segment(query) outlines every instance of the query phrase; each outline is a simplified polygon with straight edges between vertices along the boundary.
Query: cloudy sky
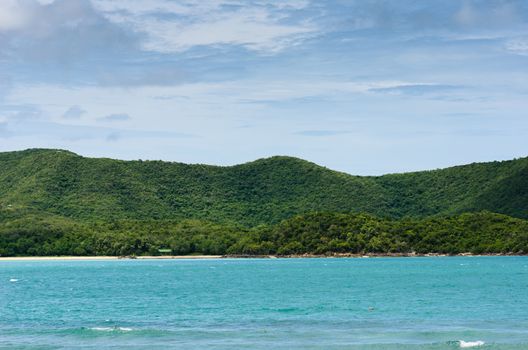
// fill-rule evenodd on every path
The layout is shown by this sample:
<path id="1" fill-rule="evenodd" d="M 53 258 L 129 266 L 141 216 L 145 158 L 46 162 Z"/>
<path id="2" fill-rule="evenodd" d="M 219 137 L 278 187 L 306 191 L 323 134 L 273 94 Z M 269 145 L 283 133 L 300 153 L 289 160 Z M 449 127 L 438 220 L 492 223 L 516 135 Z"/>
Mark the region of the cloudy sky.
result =
<path id="1" fill-rule="evenodd" d="M 313 1 L 307 0 L 0 0 L 0 152 L 37 147 L 68 149 L 83 155 L 130 159 L 159 159 L 185 162 L 230 165 L 273 155 L 291 155 L 354 174 L 376 174 L 435 168 L 464 163 L 528 156 L 528 0 L 498 0 L 356 0 Z"/>

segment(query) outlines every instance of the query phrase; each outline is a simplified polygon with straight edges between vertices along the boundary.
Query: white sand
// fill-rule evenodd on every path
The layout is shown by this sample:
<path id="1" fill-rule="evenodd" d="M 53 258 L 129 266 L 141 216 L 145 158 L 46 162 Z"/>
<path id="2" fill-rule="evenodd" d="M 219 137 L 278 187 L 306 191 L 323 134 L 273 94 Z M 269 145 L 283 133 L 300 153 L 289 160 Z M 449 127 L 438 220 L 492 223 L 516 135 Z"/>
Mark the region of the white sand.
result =
<path id="1" fill-rule="evenodd" d="M 0 262 L 5 261 L 38 261 L 61 260 L 79 261 L 102 260 L 134 260 L 127 257 L 105 256 L 46 256 L 44 257 L 0 257 Z M 223 257 L 220 255 L 194 255 L 190 256 L 137 256 L 136 258 L 137 260 L 158 259 L 217 259 Z"/>

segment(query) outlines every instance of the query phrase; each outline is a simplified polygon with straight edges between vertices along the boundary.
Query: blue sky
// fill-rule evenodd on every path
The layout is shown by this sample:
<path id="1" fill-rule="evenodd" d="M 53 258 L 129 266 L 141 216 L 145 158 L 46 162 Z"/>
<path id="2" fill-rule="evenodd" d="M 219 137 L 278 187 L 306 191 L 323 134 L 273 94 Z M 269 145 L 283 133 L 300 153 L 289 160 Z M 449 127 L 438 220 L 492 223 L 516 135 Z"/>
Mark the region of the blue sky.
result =
<path id="1" fill-rule="evenodd" d="M 473 162 L 528 156 L 528 2 L 523 0 L 443 0 L 433 1 L 389 0 L 327 1 L 291 0 L 273 1 L 203 0 L 1 0 L 0 5 L 0 152 L 37 147 L 68 149 L 83 155 L 130 159 L 151 159 L 229 165 L 278 154 L 300 157 L 334 169 L 362 175 L 429 169 Z"/>

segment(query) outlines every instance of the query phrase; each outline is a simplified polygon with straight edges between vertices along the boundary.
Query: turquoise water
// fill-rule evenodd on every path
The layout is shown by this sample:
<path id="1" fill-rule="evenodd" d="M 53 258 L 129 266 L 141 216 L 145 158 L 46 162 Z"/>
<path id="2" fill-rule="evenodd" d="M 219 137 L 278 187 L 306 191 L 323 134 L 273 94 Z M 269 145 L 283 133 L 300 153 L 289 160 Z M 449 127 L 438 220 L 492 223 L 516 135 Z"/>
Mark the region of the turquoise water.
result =
<path id="1" fill-rule="evenodd" d="M 432 258 L 310 259 L 253 259 L 114 261 L 36 261 L 0 262 L 0 348 L 11 349 L 269 349 L 457 349 L 474 345 L 473 349 L 528 349 L 528 257 L 437 257 Z"/>

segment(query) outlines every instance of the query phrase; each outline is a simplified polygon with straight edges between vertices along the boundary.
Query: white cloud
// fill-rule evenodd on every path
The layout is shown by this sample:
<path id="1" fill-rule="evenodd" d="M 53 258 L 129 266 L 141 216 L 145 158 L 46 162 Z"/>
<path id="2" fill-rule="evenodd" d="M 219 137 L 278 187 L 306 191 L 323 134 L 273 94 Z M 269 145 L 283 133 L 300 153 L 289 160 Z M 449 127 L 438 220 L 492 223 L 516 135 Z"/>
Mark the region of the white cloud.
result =
<path id="1" fill-rule="evenodd" d="M 235 15 L 207 22 L 203 22 L 181 27 L 170 22 L 145 23 L 145 27 L 152 36 L 152 40 L 144 46 L 147 50 L 162 52 L 182 51 L 195 46 L 219 45 L 221 44 L 240 45 L 252 50 L 276 52 L 300 39 L 305 35 L 313 31 L 310 27 L 280 25 L 270 21 L 263 10 L 239 12 Z"/>
<path id="2" fill-rule="evenodd" d="M 140 15 L 144 15 L 155 12 L 167 12 L 177 14 L 185 14 L 189 12 L 189 6 L 184 3 L 162 0 L 141 1 L 133 0 L 122 0 L 118 2 L 111 0 L 93 0 L 94 5 L 100 10 L 109 14 L 115 19 L 119 19 L 119 13 L 125 12 L 135 16 Z"/>
<path id="3" fill-rule="evenodd" d="M 42 116 L 42 112 L 39 106 L 32 104 L 28 104 L 24 102 L 17 104 L 4 104 L 0 105 L 0 115 L 4 118 L 9 121 L 17 122 L 25 120 L 37 120 Z"/>
<path id="4" fill-rule="evenodd" d="M 502 28 L 512 28 L 524 22 L 521 15 L 519 15 L 522 9 L 519 5 L 514 2 L 502 1 L 494 2 L 484 5 L 484 4 L 473 1 L 466 0 L 461 3 L 461 7 L 454 15 L 455 22 L 459 24 L 463 28 L 479 28 L 486 31 L 493 28 L 495 31 Z"/>
<path id="5" fill-rule="evenodd" d="M 255 1 L 241 0 L 210 0 L 206 1 L 200 0 L 182 0 L 177 2 L 170 0 L 152 0 L 148 1 L 126 0 L 115 1 L 113 0 L 92 0 L 95 6 L 104 12 L 116 14 L 123 11 L 133 15 L 145 15 L 155 13 L 167 13 L 196 16 L 196 15 L 223 11 L 227 7 L 264 7 L 282 10 L 298 10 L 306 8 L 311 2 L 307 0 L 291 0 L 273 1 L 259 0 Z"/>
<path id="6" fill-rule="evenodd" d="M 270 81 L 245 80 L 219 83 L 191 83 L 174 86 L 154 86 L 125 89 L 113 87 L 80 87 L 75 89 L 54 85 L 19 86 L 11 91 L 7 98 L 10 103 L 15 104 L 24 101 L 32 101 L 43 108 L 43 114 L 57 123 L 64 123 L 64 118 L 58 117 L 71 105 L 64 105 L 64 101 L 81 106 L 88 111 L 82 121 L 78 119 L 68 119 L 69 124 L 98 125 L 101 121 L 126 120 L 129 127 L 146 130 L 160 128 L 177 128 L 186 127 L 185 131 L 198 134 L 203 131 L 203 122 L 206 117 L 211 132 L 217 130 L 213 121 L 218 122 L 224 129 L 227 124 L 236 125 L 239 120 L 247 117 L 265 116 L 270 104 L 316 98 L 339 102 L 348 101 L 352 96 L 367 95 L 375 95 L 371 90 L 395 87 L 400 87 L 410 83 L 399 81 L 382 81 L 366 82 L 344 81 L 298 81 L 276 80 Z M 115 111 L 118 115 L 109 116 L 109 111 Z M 129 118 L 130 113 L 134 115 L 133 119 Z M 96 118 L 101 115 L 107 118 Z"/>
<path id="7" fill-rule="evenodd" d="M 507 41 L 505 45 L 506 50 L 512 53 L 525 56 L 528 56 L 528 37 L 524 37 L 526 38 L 518 38 Z"/>
<path id="8" fill-rule="evenodd" d="M 0 54 L 6 52 L 10 58 L 16 61 L 35 60 L 40 63 L 55 62 L 65 63 L 74 62 L 98 55 L 106 57 L 113 55 L 123 55 L 137 48 L 135 33 L 130 33 L 107 19 L 94 8 L 90 0 L 57 0 L 53 1 L 21 0 L 0 0 L 0 33 L 5 32 L 0 38 Z"/>
<path id="9" fill-rule="evenodd" d="M 116 113 L 114 114 L 110 114 L 100 118 L 98 120 L 106 122 L 112 122 L 127 121 L 131 119 L 131 118 L 128 114 L 124 113 Z"/>
<path id="10" fill-rule="evenodd" d="M 0 3 L 0 31 L 6 31 L 19 29 L 26 25 L 31 16 L 32 11 L 32 7 L 25 5 L 28 3 L 15 0 L 2 0 Z"/>
<path id="11" fill-rule="evenodd" d="M 251 50 L 262 52 L 276 52 L 305 38 L 309 35 L 314 33 L 318 30 L 312 23 L 300 21 L 293 23 L 285 23 L 292 11 L 298 10 L 307 6 L 309 2 L 296 0 L 286 1 L 278 3 L 262 1 L 254 2 L 225 0 L 221 1 L 185 1 L 177 3 L 170 1 L 160 0 L 147 2 L 127 1 L 117 3 L 106 0 L 96 0 L 95 4 L 97 8 L 104 12 L 106 16 L 115 22 L 130 26 L 140 32 L 146 32 L 148 39 L 143 46 L 145 50 L 168 53 L 184 51 L 196 46 L 239 45 Z"/>
<path id="12" fill-rule="evenodd" d="M 469 1 L 464 1 L 462 7 L 456 12 L 454 16 L 456 21 L 460 24 L 465 26 L 469 26 L 474 24 L 478 20 L 479 14 L 475 8 L 473 7 Z"/>
<path id="13" fill-rule="evenodd" d="M 23 100 L 33 100 L 40 105 L 61 106 L 61 101 L 67 100 L 83 106 L 98 104 L 105 107 L 119 104 L 122 100 L 124 105 L 133 104 L 135 100 L 150 101 L 156 104 L 160 101 L 177 101 L 181 106 L 184 102 L 190 105 L 210 105 L 215 103 L 222 104 L 230 103 L 282 101 L 312 97 L 345 97 L 351 94 L 360 94 L 369 93 L 375 89 L 401 88 L 407 86 L 418 86 L 435 85 L 418 82 L 392 81 L 335 81 L 331 80 L 314 82 L 301 80 L 297 81 L 279 80 L 241 80 L 228 82 L 210 83 L 190 83 L 173 86 L 155 86 L 139 87 L 135 89 L 124 89 L 112 87 L 80 87 L 73 89 L 57 85 L 43 85 L 21 86 L 13 90 L 9 97 L 12 102 Z"/>
<path id="14" fill-rule="evenodd" d="M 66 110 L 62 116 L 63 118 L 68 119 L 77 119 L 81 117 L 86 111 L 79 106 L 75 105 L 76 106 L 72 106 Z"/>

